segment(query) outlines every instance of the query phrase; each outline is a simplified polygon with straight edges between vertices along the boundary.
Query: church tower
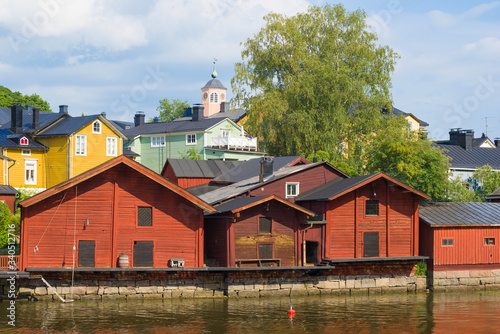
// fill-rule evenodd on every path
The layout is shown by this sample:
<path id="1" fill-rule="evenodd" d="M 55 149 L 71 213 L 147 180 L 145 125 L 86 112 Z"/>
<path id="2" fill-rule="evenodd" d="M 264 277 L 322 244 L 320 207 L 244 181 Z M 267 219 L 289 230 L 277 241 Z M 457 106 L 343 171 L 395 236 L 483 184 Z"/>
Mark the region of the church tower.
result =
<path id="1" fill-rule="evenodd" d="M 207 82 L 205 86 L 201 88 L 202 92 L 202 104 L 204 108 L 204 116 L 208 117 L 216 113 L 220 112 L 222 102 L 226 102 L 226 93 L 227 89 L 223 85 L 220 80 L 216 79 L 217 77 L 217 73 L 215 67 L 215 59 L 214 61 L 214 67 L 213 71 L 211 75 L 212 79 Z"/>

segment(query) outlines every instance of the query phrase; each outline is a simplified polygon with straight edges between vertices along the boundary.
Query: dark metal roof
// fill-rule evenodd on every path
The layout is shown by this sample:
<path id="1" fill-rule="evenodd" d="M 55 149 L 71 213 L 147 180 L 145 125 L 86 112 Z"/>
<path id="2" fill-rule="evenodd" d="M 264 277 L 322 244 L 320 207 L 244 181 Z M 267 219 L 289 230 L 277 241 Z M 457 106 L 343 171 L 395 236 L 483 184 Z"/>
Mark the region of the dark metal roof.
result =
<path id="1" fill-rule="evenodd" d="M 234 183 L 238 182 L 260 175 L 260 164 L 261 158 L 254 158 L 256 159 L 251 159 L 244 162 L 212 180 L 215 182 Z M 302 158 L 301 156 L 287 156 L 283 157 L 273 157 L 273 173 L 280 169 L 293 163 Z"/>
<path id="2" fill-rule="evenodd" d="M 13 187 L 9 185 L 0 185 L 0 195 L 15 195 L 19 193 L 20 192 Z"/>
<path id="3" fill-rule="evenodd" d="M 271 196 L 259 196 L 255 197 L 238 197 L 230 200 L 219 205 L 214 206 L 215 209 L 216 207 L 218 213 L 227 212 L 231 211 L 250 204 L 254 203 L 263 199 Z"/>
<path id="4" fill-rule="evenodd" d="M 214 79 L 209 80 L 202 89 L 214 88 L 221 89 L 226 89 L 223 85 L 221 81 L 217 79 L 214 78 Z"/>
<path id="5" fill-rule="evenodd" d="M 490 148 L 474 147 L 468 151 L 458 145 L 453 145 L 439 144 L 438 142 L 437 146 L 442 149 L 445 149 L 444 154 L 452 158 L 450 162 L 452 169 L 461 168 L 467 168 L 476 169 L 485 165 L 490 165 L 494 169 L 500 169 L 500 148 Z"/>
<path id="6" fill-rule="evenodd" d="M 478 202 L 439 202 L 437 203 L 425 203 L 420 206 L 419 217 L 426 223 L 431 226 L 463 226 L 474 225 L 483 226 L 496 225 L 500 226 L 500 203 Z"/>
<path id="7" fill-rule="evenodd" d="M 129 147 L 123 147 L 123 155 L 129 157 L 136 157 L 140 156 L 140 155 L 136 153 Z"/>
<path id="8" fill-rule="evenodd" d="M 491 200 L 496 199 L 500 199 L 500 187 L 498 187 L 498 188 L 486 197 L 486 199 Z"/>
<path id="9" fill-rule="evenodd" d="M 139 135 L 172 133 L 187 132 L 202 132 L 210 128 L 223 121 L 225 119 L 217 118 L 208 118 L 198 121 L 193 121 L 190 117 L 181 118 L 168 123 L 164 122 L 152 123 L 144 123 L 143 125 L 122 131 L 122 132 L 127 138 L 132 139 Z"/>
<path id="10" fill-rule="evenodd" d="M 45 150 L 48 148 L 43 145 L 35 140 L 28 134 L 12 134 L 9 128 L 0 128 L 0 147 L 7 148 L 23 149 L 36 150 Z M 19 145 L 19 139 L 23 137 L 27 137 L 29 141 L 29 145 Z"/>
<path id="11" fill-rule="evenodd" d="M 123 132 L 123 131 L 134 127 L 136 123 L 132 122 L 128 122 L 116 120 L 107 120 L 112 124 L 119 130 Z"/>
<path id="12" fill-rule="evenodd" d="M 101 115 L 90 115 L 88 116 L 74 117 L 70 117 L 60 121 L 48 128 L 39 132 L 36 137 L 44 137 L 55 136 L 68 135 L 76 132 L 83 127 L 98 118 Z"/>
<path id="13" fill-rule="evenodd" d="M 24 109 L 23 112 L 23 133 L 32 133 L 46 126 L 54 121 L 60 117 L 64 117 L 65 115 L 60 113 L 46 112 L 40 111 L 39 120 L 41 126 L 36 129 L 31 129 L 33 118 L 33 109 L 28 110 Z M 2 128 L 11 128 L 11 108 L 0 108 L 0 124 Z"/>
<path id="14" fill-rule="evenodd" d="M 246 110 L 238 108 L 239 109 L 236 109 L 224 112 L 219 112 L 212 115 L 208 118 L 222 118 L 226 117 L 230 119 L 236 123 L 242 119 L 246 114 Z"/>
<path id="15" fill-rule="evenodd" d="M 218 189 L 227 186 L 223 184 L 209 183 L 207 184 L 206 184 L 185 188 L 185 190 L 192 194 L 196 196 L 200 196 L 209 192 L 214 191 Z"/>
<path id="16" fill-rule="evenodd" d="M 349 178 L 344 179 L 340 177 L 334 179 L 324 184 L 305 192 L 298 195 L 295 199 L 295 201 L 327 200 L 333 196 L 337 195 L 358 185 L 380 173 L 376 173 L 357 177 Z"/>
<path id="17" fill-rule="evenodd" d="M 209 178 L 211 179 L 243 163 L 239 161 L 206 160 L 200 160 L 178 159 L 168 159 L 165 165 L 170 164 L 175 175 L 179 178 Z"/>

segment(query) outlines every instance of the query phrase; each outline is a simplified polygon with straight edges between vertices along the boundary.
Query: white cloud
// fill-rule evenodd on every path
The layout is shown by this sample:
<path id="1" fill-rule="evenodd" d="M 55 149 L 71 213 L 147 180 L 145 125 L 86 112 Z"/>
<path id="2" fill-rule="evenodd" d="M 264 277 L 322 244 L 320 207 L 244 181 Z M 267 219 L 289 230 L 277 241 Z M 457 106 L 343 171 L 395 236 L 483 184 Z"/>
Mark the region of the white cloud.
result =
<path id="1" fill-rule="evenodd" d="M 469 52 L 474 52 L 480 54 L 484 56 L 494 57 L 498 59 L 500 56 L 500 39 L 493 37 L 485 37 L 487 38 L 482 38 L 476 42 L 467 44 L 463 46 L 464 51 Z"/>

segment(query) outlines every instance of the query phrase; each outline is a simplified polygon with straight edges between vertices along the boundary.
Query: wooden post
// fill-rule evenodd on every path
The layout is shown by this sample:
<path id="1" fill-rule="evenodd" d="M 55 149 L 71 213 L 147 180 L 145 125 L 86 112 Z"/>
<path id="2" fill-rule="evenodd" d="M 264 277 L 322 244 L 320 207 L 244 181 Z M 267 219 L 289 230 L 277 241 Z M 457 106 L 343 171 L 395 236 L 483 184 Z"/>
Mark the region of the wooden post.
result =
<path id="1" fill-rule="evenodd" d="M 387 182 L 386 183 L 386 257 L 390 257 L 390 251 L 389 253 L 390 247 L 390 199 L 389 186 Z"/>
<path id="2" fill-rule="evenodd" d="M 112 232 L 111 257 L 111 268 L 117 268 L 117 235 L 119 219 L 118 220 L 119 202 L 118 198 L 119 192 L 119 187 L 116 181 L 113 184 L 113 200 L 112 215 L 113 213 L 112 226 L 111 230 Z M 131 256 L 129 261 L 133 260 Z"/>
<path id="3" fill-rule="evenodd" d="M 358 244 L 358 236 L 357 238 L 358 232 L 358 219 L 359 221 L 358 206 L 359 202 L 358 195 L 358 191 L 357 188 L 354 192 L 355 199 L 354 197 L 355 205 L 354 204 L 355 209 L 355 213 L 354 211 L 355 216 L 354 235 L 354 258 L 357 258 L 358 256 L 357 248 Z"/>

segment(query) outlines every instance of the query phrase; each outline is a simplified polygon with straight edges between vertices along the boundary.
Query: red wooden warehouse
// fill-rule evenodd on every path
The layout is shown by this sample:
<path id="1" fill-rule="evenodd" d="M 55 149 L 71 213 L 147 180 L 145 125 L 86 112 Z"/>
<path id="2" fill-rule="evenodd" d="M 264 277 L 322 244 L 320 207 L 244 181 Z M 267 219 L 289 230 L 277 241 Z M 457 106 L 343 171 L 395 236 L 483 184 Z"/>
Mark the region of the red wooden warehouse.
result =
<path id="1" fill-rule="evenodd" d="M 473 269 L 500 269 L 500 203 L 427 203 L 422 206 L 420 214 L 421 226 L 421 254 L 430 258 L 428 268 L 433 271 L 447 271 Z"/>
<path id="2" fill-rule="evenodd" d="M 215 207 L 218 212 L 205 215 L 205 253 L 208 259 L 215 261 L 216 266 L 232 267 L 237 266 L 241 267 L 250 266 L 300 266 L 301 237 L 300 232 L 300 224 L 314 213 L 274 195 L 269 196 L 249 197 L 237 197 Z"/>
<path id="3" fill-rule="evenodd" d="M 11 186 L 7 185 L 0 185 L 0 202 L 2 202 L 6 204 L 13 215 L 15 212 L 16 207 L 15 205 L 16 199 L 16 195 L 20 193 L 17 190 Z"/>
<path id="4" fill-rule="evenodd" d="M 147 168 L 122 155 L 41 193 L 19 203 L 22 217 L 21 226 L 21 270 L 28 268 L 50 268 L 87 267 L 110 268 L 116 267 L 120 255 L 127 255 L 132 267 L 167 267 L 170 258 L 183 258 L 187 267 L 203 267 L 203 211 L 213 212 L 214 208 Z"/>

